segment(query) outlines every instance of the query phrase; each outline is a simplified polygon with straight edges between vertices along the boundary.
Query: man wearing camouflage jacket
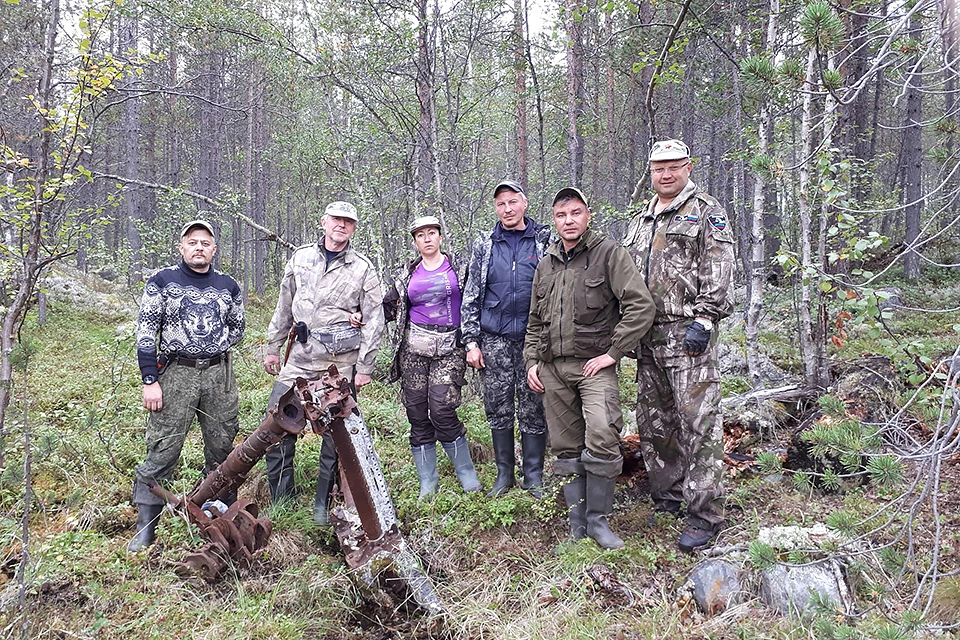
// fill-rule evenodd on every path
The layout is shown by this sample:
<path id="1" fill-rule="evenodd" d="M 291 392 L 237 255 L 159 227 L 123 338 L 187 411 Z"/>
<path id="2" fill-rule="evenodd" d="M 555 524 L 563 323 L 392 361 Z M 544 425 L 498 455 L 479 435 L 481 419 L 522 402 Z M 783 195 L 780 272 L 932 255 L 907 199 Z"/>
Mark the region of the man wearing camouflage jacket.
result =
<path id="1" fill-rule="evenodd" d="M 480 372 L 485 413 L 490 425 L 498 476 L 487 496 L 495 497 L 505 494 L 515 483 L 514 415 L 520 431 L 523 479 L 521 486 L 537 498 L 542 496 L 542 480 L 547 434 L 543 405 L 540 395 L 531 391 L 527 384 L 522 350 L 530 305 L 532 280 L 538 263 L 546 252 L 552 237 L 551 229 L 526 215 L 528 201 L 521 185 L 513 180 L 504 180 L 495 187 L 493 197 L 498 221 L 491 232 L 483 234 L 473 245 L 461 308 L 462 336 L 467 349 L 467 363 Z"/>
<path id="2" fill-rule="evenodd" d="M 722 488 L 723 438 L 716 324 L 733 311 L 734 238 L 724 210 L 715 198 L 699 190 L 690 179 L 692 165 L 687 146 L 677 139 L 654 143 L 650 158 L 650 173 L 656 196 L 632 222 L 625 241 L 656 303 L 656 323 L 638 346 L 638 396 L 637 419 L 645 465 L 649 472 L 654 511 L 679 516 L 682 501 L 686 503 L 686 525 L 677 544 L 686 553 L 707 546 L 723 523 Z"/>
<path id="3" fill-rule="evenodd" d="M 266 373 L 277 376 L 267 407 L 269 411 L 298 377 L 317 381 L 332 364 L 358 388 L 370 383 L 384 328 L 382 304 L 383 295 L 380 279 L 372 262 L 348 244 L 357 227 L 358 217 L 356 208 L 348 202 L 334 202 L 327 206 L 321 221 L 324 234 L 320 241 L 297 249 L 287 263 L 280 285 L 279 299 L 267 332 L 267 353 L 263 362 Z M 296 437 L 288 436 L 266 453 L 269 486 L 273 501 L 292 495 L 294 488 L 293 463 Z M 328 525 L 328 499 L 335 480 L 336 454 L 331 435 L 326 433 L 322 442 L 314 516 L 316 524 Z M 291 327 L 298 322 L 305 323 L 300 335 L 292 343 L 286 363 L 281 366 L 281 349 L 290 334 Z"/>

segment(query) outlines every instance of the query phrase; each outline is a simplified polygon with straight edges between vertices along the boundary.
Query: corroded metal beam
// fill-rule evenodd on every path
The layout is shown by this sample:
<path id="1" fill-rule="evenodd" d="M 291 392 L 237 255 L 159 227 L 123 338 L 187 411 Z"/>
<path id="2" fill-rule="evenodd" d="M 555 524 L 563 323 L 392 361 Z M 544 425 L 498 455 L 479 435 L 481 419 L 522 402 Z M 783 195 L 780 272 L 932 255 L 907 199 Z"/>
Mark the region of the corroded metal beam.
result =
<path id="1" fill-rule="evenodd" d="M 240 444 L 216 470 L 202 479 L 188 495 L 179 497 L 158 486 L 151 487 L 151 491 L 188 515 L 208 543 L 186 557 L 179 567 L 183 572 L 196 572 L 211 581 L 219 576 L 231 560 L 240 564 L 249 563 L 253 553 L 265 545 L 272 529 L 269 519 L 259 517 L 257 506 L 248 500 L 238 500 L 224 512 L 211 505 L 217 498 L 230 495 L 246 480 L 251 469 L 267 450 L 287 435 L 299 435 L 308 424 L 319 435 L 331 431 L 340 461 L 340 486 L 345 502 L 332 510 L 331 519 L 351 574 L 368 596 L 380 603 L 398 607 L 411 601 L 433 617 L 445 612 L 431 582 L 400 532 L 396 514 L 372 439 L 352 395 L 348 381 L 332 365 L 319 381 L 311 382 L 301 379 L 279 399 L 258 428 Z"/>

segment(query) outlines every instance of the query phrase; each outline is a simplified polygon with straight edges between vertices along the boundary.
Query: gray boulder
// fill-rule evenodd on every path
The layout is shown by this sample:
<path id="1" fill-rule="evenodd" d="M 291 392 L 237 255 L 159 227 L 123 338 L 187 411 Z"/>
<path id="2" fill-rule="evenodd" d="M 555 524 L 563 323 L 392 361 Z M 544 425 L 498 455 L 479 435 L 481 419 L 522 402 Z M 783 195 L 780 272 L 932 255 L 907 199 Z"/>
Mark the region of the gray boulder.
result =
<path id="1" fill-rule="evenodd" d="M 743 602 L 745 594 L 740 578 L 741 572 L 739 567 L 722 560 L 709 560 L 696 566 L 688 578 L 693 585 L 693 592 L 694 598 L 701 610 L 708 615 L 714 615 L 720 613 L 730 606 Z"/>
<path id="2" fill-rule="evenodd" d="M 832 560 L 821 563 L 801 566 L 791 566 L 777 565 L 764 570 L 761 576 L 761 599 L 770 607 L 782 615 L 789 615 L 808 620 L 813 614 L 818 603 L 845 614 L 850 613 L 851 607 L 850 595 L 838 563 Z"/>

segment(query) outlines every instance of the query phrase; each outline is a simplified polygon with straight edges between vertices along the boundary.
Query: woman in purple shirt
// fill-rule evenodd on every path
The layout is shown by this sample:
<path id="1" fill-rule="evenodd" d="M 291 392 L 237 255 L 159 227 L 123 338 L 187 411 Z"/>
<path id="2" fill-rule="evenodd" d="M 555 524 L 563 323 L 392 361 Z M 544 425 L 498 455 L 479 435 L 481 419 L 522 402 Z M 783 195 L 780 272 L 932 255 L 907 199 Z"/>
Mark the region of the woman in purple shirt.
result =
<path id="1" fill-rule="evenodd" d="M 387 320 L 396 320 L 395 353 L 391 366 L 390 382 L 400 379 L 403 402 L 411 428 L 409 439 L 419 478 L 421 499 L 434 494 L 438 486 L 436 441 L 440 443 L 453 465 L 464 491 L 470 492 L 482 489 L 470 456 L 465 427 L 455 412 L 461 401 L 461 389 L 465 384 L 465 354 L 459 332 L 462 274 L 458 274 L 452 256 L 441 251 L 441 223 L 435 216 L 421 216 L 409 228 L 420 256 L 403 267 L 396 275 L 393 287 L 384 298 L 384 307 Z"/>

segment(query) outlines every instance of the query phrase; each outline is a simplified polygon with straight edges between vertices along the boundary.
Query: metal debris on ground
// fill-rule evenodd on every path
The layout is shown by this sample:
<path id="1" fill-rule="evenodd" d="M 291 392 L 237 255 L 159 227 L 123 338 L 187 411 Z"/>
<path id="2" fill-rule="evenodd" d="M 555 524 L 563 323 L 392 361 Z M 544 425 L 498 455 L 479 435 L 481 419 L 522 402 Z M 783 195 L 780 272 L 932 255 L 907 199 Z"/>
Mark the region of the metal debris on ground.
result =
<path id="1" fill-rule="evenodd" d="M 396 514 L 373 442 L 352 395 L 348 381 L 332 365 L 319 381 L 311 382 L 301 379 L 279 399 L 258 428 L 239 445 L 217 469 L 203 478 L 188 495 L 178 497 L 156 484 L 150 489 L 174 508 L 186 513 L 207 543 L 177 564 L 178 571 L 185 574 L 195 573 L 210 581 L 214 580 L 231 564 L 248 566 L 254 553 L 265 546 L 272 529 L 270 520 L 259 516 L 258 506 L 249 500 L 237 500 L 224 512 L 210 504 L 218 498 L 232 494 L 246 480 L 250 471 L 268 449 L 289 434 L 300 435 L 308 423 L 318 435 L 331 431 L 340 461 L 340 486 L 344 503 L 332 511 L 331 520 L 353 577 L 372 600 L 393 609 L 405 606 L 418 607 L 431 616 L 443 615 L 444 608 L 431 582 L 400 532 Z"/>

